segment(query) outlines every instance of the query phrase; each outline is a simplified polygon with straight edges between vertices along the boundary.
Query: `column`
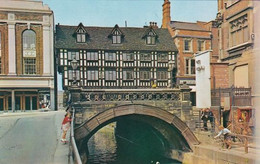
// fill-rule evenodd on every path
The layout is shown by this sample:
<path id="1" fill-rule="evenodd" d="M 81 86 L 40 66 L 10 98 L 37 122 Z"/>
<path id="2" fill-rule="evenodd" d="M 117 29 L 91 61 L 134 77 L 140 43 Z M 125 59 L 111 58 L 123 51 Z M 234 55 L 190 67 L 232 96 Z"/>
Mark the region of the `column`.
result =
<path id="1" fill-rule="evenodd" d="M 30 109 L 31 111 L 33 107 L 32 102 L 32 96 L 30 96 Z"/>
<path id="2" fill-rule="evenodd" d="M 51 68 L 52 64 L 51 59 L 53 56 L 50 54 L 54 54 L 51 51 L 51 46 L 50 48 L 51 43 L 49 42 L 51 42 L 50 35 L 50 27 L 44 25 L 43 28 L 43 74 L 46 75 L 50 75 L 51 73 Z"/>
<path id="3" fill-rule="evenodd" d="M 54 88 L 51 88 L 50 91 L 50 109 L 55 110 L 55 92 Z M 57 110 L 58 110 L 58 109 L 57 108 Z"/>
<path id="4" fill-rule="evenodd" d="M 15 34 L 15 23 L 8 23 L 8 50 L 9 54 L 8 58 L 9 66 L 9 70 L 8 75 L 16 75 L 16 54 L 15 39 L 16 41 Z"/>
<path id="5" fill-rule="evenodd" d="M 15 91 L 13 90 L 11 91 L 12 97 L 11 95 L 12 101 L 11 105 L 12 103 L 12 112 L 15 112 Z"/>

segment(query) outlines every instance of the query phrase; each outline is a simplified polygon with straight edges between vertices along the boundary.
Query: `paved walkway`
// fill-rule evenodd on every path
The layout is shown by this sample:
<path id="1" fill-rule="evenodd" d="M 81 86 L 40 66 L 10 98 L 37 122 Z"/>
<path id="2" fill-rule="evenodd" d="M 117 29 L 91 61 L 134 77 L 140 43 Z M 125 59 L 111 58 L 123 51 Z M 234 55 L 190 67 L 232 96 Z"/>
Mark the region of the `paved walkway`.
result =
<path id="1" fill-rule="evenodd" d="M 0 141 L 3 136 L 7 134 L 10 129 L 15 125 L 18 120 L 22 118 L 36 116 L 38 115 L 51 114 L 53 113 L 55 118 L 55 126 L 57 134 L 56 141 L 56 149 L 53 158 L 53 163 L 56 164 L 64 164 L 68 163 L 69 159 L 69 144 L 65 144 L 61 143 L 60 138 L 61 140 L 61 123 L 64 117 L 65 113 L 65 111 L 61 109 L 62 110 L 57 111 L 47 110 L 40 110 L 21 112 L 22 111 L 10 112 L 12 111 L 6 112 L 1 112 L 0 115 Z M 69 132 L 67 135 L 67 140 L 69 140 Z"/>

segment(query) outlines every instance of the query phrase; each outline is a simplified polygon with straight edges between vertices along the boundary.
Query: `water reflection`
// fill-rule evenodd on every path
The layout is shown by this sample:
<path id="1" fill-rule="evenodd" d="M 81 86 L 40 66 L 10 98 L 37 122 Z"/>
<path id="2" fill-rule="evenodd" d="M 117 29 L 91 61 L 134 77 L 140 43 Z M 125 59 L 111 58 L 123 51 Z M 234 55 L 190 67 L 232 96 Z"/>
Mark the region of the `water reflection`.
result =
<path id="1" fill-rule="evenodd" d="M 161 154 L 163 154 L 161 146 L 159 144 L 163 145 L 163 142 L 157 139 L 157 142 L 153 136 L 155 132 L 151 131 L 151 129 L 142 127 L 136 128 L 135 132 L 131 132 L 133 137 L 138 138 L 134 142 L 131 137 L 127 136 L 127 138 L 121 130 L 120 133 L 115 132 L 114 128 L 116 124 L 115 123 L 111 123 L 98 131 L 89 141 L 88 144 L 89 155 L 88 156 L 88 164 L 156 164 L 156 162 L 160 162 L 160 164 L 179 164 L 181 163 L 171 159 L 167 159 Z M 155 149 L 156 146 L 159 149 Z M 138 137 L 135 136 L 138 135 Z"/>

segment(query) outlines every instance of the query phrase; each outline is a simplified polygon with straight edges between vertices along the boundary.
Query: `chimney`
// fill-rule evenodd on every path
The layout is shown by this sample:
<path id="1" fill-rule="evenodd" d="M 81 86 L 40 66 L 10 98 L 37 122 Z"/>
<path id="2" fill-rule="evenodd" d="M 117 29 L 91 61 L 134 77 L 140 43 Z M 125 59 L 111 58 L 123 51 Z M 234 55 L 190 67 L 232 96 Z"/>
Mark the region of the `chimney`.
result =
<path id="1" fill-rule="evenodd" d="M 168 0 L 164 0 L 164 4 L 162 5 L 163 9 L 163 15 L 162 24 L 162 28 L 167 28 L 167 27 L 171 20 L 170 11 L 170 1 Z"/>
<path id="2" fill-rule="evenodd" d="M 150 22 L 150 27 L 152 27 L 154 29 L 158 29 L 157 22 Z"/>

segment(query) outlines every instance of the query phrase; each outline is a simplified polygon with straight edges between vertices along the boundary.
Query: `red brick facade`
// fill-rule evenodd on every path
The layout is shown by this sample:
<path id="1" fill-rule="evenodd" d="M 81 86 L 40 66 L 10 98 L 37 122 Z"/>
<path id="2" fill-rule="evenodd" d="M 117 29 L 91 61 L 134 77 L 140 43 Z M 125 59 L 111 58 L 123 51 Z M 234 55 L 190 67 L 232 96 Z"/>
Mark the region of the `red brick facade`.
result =
<path id="1" fill-rule="evenodd" d="M 40 25 L 31 25 L 30 28 L 32 30 L 36 33 L 36 55 L 36 67 L 37 65 L 36 72 L 37 74 L 42 75 L 43 73 L 43 35 L 42 26 Z M 23 65 L 22 40 L 22 35 L 24 31 L 28 29 L 28 26 L 25 24 L 17 24 L 16 27 L 16 50 L 17 70 L 17 74 L 19 75 L 23 74 Z"/>
<path id="2" fill-rule="evenodd" d="M 5 24 L 0 25 L 1 41 L 1 64 L 2 62 L 1 67 L 1 72 L 0 74 L 7 74 L 8 72 L 8 26 L 5 22 Z"/>

